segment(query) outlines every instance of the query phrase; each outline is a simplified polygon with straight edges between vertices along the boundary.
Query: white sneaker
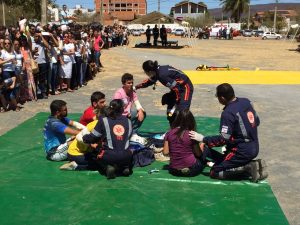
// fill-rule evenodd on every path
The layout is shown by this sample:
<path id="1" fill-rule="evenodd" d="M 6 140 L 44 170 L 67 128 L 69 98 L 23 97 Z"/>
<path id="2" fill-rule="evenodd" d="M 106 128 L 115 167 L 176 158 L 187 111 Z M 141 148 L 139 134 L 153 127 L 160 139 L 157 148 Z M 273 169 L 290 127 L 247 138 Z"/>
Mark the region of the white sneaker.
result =
<path id="1" fill-rule="evenodd" d="M 130 139 L 130 141 L 139 143 L 143 145 L 145 145 L 147 143 L 147 139 L 138 135 L 136 133 L 132 135 Z"/>
<path id="2" fill-rule="evenodd" d="M 61 170 L 75 170 L 77 167 L 78 166 L 76 162 L 74 161 L 70 162 L 69 162 L 65 164 L 60 167 Z"/>

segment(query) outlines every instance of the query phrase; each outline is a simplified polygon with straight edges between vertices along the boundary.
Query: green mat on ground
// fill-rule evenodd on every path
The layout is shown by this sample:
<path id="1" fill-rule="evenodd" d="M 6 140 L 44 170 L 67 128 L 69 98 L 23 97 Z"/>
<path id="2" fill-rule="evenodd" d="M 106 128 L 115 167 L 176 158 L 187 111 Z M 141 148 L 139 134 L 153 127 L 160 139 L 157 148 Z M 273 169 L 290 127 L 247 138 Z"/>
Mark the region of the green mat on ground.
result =
<path id="1" fill-rule="evenodd" d="M 230 224 L 283 225 L 288 223 L 270 187 L 267 182 L 256 184 L 248 182 L 213 180 L 203 175 L 192 178 L 179 178 L 169 175 L 167 171 L 162 169 L 164 163 L 156 162 L 147 167 L 134 169 L 133 175 L 129 177 L 119 177 L 114 180 L 108 180 L 96 172 L 88 171 L 60 171 L 59 167 L 63 162 L 51 162 L 46 160 L 43 148 L 42 129 L 48 113 L 39 113 L 34 117 L 0 137 L 1 154 L 0 175 L 0 224 L 31 224 L 89 224 L 126 225 L 130 224 L 139 225 L 177 225 L 200 224 L 219 225 Z M 147 132 L 161 132 L 168 128 L 168 124 L 164 116 L 148 116 L 142 131 Z M 205 134 L 215 134 L 218 130 L 218 119 L 212 118 L 197 118 L 198 128 Z M 159 173 L 148 174 L 149 169 L 159 168 Z M 79 114 L 72 114 L 69 118 L 78 119 Z"/>

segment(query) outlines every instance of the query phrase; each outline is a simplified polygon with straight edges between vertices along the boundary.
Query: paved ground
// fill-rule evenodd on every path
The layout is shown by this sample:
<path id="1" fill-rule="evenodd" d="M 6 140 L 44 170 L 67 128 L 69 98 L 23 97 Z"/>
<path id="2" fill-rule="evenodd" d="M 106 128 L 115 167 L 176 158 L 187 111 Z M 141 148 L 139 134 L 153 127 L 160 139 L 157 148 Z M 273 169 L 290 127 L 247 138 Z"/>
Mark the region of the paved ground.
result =
<path id="1" fill-rule="evenodd" d="M 300 224 L 300 193 L 299 189 L 300 185 L 300 166 L 299 161 L 300 153 L 296 144 L 299 137 L 300 125 L 298 118 L 300 107 L 298 101 L 300 98 L 300 89 L 298 85 L 279 85 L 275 86 L 267 85 L 234 85 L 237 96 L 246 97 L 250 98 L 253 102 L 260 116 L 262 122 L 259 130 L 261 150 L 260 157 L 265 158 L 269 166 L 269 176 L 268 180 L 282 208 L 290 223 L 294 225 Z M 104 92 L 109 100 L 116 89 L 121 86 L 120 76 L 125 72 L 129 72 L 134 74 L 136 83 L 146 78 L 141 69 L 141 63 L 147 59 L 156 59 L 163 64 L 170 64 L 181 69 L 194 69 L 198 64 L 205 63 L 214 63 L 215 59 L 211 58 L 203 60 L 198 57 L 182 57 L 170 54 L 167 52 L 160 52 L 141 50 L 120 47 L 108 51 L 104 51 L 103 60 L 105 71 L 99 74 L 93 81 L 89 82 L 88 86 L 82 88 L 74 93 L 68 93 L 35 102 L 30 102 L 25 104 L 21 112 L 9 112 L 0 114 L 0 135 L 41 111 L 49 111 L 49 104 L 55 98 L 64 100 L 68 102 L 68 108 L 70 113 L 77 112 L 82 112 L 85 107 L 89 105 L 89 98 L 91 93 L 96 90 L 100 90 Z M 206 116 L 219 117 L 222 109 L 214 96 L 215 92 L 215 85 L 196 85 L 192 105 L 192 110 L 195 115 Z M 160 96 L 169 90 L 159 85 L 155 91 L 150 88 L 139 91 L 140 100 L 148 114 L 156 114 L 165 115 L 165 109 L 160 104 Z M 252 66 L 243 64 L 246 69 Z M 294 60 L 294 64 L 299 62 Z"/>

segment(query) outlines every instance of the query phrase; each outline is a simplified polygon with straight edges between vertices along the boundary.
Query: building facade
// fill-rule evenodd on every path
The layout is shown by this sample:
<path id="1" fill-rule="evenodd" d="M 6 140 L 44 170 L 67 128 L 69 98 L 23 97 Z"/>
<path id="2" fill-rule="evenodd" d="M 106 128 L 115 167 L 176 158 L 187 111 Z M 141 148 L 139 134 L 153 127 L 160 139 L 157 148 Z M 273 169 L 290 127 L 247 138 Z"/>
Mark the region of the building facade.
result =
<path id="1" fill-rule="evenodd" d="M 207 7 L 205 4 L 201 3 L 195 3 L 188 1 L 183 1 L 177 4 L 171 9 L 173 13 L 174 19 L 181 20 L 188 17 L 189 18 L 196 18 L 200 16 L 204 16 L 207 12 Z"/>
<path id="2" fill-rule="evenodd" d="M 95 0 L 95 8 L 97 13 L 100 13 L 102 8 L 103 13 L 120 12 L 132 12 L 137 15 L 146 15 L 147 13 L 147 1 L 145 0 Z"/>

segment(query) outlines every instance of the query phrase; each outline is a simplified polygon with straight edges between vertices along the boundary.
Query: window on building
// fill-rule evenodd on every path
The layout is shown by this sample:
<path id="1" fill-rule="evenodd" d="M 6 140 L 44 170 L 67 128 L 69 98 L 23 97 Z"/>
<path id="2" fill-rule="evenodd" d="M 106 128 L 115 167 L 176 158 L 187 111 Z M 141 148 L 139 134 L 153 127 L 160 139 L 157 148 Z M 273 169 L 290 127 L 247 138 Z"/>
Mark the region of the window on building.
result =
<path id="1" fill-rule="evenodd" d="M 120 4 L 115 4 L 115 7 L 120 7 Z"/>
<path id="2" fill-rule="evenodd" d="M 137 5 L 139 4 L 134 4 L 135 7 L 139 6 Z"/>
<path id="3" fill-rule="evenodd" d="M 127 6 L 132 6 L 132 3 L 127 3 Z"/>
<path id="4" fill-rule="evenodd" d="M 103 4 L 104 8 L 106 5 L 107 4 Z"/>
<path id="5" fill-rule="evenodd" d="M 126 4 L 121 4 L 121 7 L 126 7 Z"/>

